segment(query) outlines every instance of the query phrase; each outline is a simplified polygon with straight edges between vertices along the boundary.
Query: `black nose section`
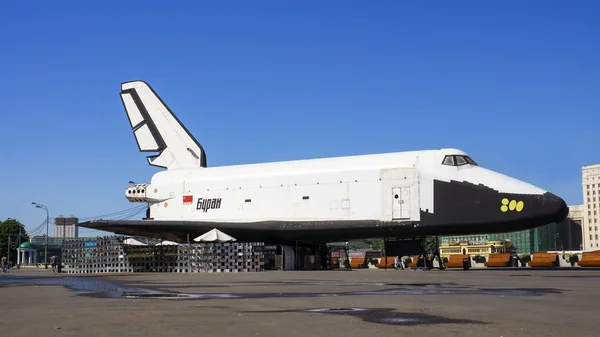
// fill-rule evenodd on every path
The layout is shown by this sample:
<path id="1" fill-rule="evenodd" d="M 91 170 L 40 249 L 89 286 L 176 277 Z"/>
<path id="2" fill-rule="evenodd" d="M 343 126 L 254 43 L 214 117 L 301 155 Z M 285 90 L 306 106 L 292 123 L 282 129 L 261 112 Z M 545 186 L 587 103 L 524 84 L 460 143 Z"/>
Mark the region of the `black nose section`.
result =
<path id="1" fill-rule="evenodd" d="M 561 222 L 568 216 L 569 210 L 567 205 L 565 201 L 561 198 L 547 191 L 543 196 L 542 208 L 545 215 L 553 219 L 557 223 Z"/>

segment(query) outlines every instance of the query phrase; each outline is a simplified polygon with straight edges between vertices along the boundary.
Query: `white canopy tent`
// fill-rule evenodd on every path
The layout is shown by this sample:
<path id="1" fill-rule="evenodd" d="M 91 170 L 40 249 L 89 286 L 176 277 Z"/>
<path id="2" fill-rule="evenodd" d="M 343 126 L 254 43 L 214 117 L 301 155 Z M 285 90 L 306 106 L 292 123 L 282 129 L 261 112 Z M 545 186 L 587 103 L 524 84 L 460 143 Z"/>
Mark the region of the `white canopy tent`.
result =
<path id="1" fill-rule="evenodd" d="M 199 242 L 220 242 L 218 243 L 226 242 L 230 242 L 237 241 L 236 239 L 229 235 L 224 233 L 219 230 L 215 228 L 202 235 L 195 238 L 194 241 Z"/>
<path id="2" fill-rule="evenodd" d="M 128 238 L 123 241 L 124 244 L 129 245 L 141 246 L 145 246 L 146 244 L 137 240 L 133 238 Z"/>
<path id="3" fill-rule="evenodd" d="M 155 245 L 157 246 L 174 245 L 179 245 L 179 243 L 171 241 L 163 241 Z"/>

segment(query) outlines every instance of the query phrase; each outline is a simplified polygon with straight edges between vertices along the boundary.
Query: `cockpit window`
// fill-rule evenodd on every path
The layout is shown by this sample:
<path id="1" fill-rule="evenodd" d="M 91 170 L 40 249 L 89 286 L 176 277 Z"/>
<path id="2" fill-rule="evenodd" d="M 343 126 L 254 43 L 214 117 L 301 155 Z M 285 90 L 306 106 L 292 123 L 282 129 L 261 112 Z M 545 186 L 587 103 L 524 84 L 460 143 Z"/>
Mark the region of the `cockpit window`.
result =
<path id="1" fill-rule="evenodd" d="M 478 166 L 470 157 L 461 155 L 446 155 L 442 163 L 443 165 L 456 166 L 460 166 L 469 164 L 471 165 Z"/>
<path id="2" fill-rule="evenodd" d="M 452 156 L 446 155 L 443 162 L 444 165 L 455 166 L 454 157 Z"/>
<path id="3" fill-rule="evenodd" d="M 466 156 L 464 157 L 469 164 L 473 165 L 478 166 L 470 157 Z"/>

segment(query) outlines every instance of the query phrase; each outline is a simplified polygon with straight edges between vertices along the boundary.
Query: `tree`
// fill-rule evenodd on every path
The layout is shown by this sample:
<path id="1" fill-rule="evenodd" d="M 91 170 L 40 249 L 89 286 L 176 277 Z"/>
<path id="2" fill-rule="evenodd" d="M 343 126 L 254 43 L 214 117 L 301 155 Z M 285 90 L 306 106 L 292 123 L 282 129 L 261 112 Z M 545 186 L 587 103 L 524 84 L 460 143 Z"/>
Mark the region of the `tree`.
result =
<path id="1" fill-rule="evenodd" d="M 425 244 L 424 242 L 425 247 L 424 247 L 426 251 L 429 251 L 434 252 L 436 247 L 436 237 L 426 237 L 425 240 Z"/>
<path id="2" fill-rule="evenodd" d="M 370 243 L 370 247 L 372 250 L 383 251 L 384 249 L 384 240 L 375 240 Z"/>
<path id="3" fill-rule="evenodd" d="M 17 220 L 9 218 L 4 221 L 0 221 L 0 255 L 8 257 L 8 241 L 9 235 L 11 240 L 10 260 L 16 262 L 17 258 L 17 250 L 19 239 L 19 235 L 21 235 L 21 242 L 24 242 L 30 240 L 26 232 L 24 225 Z"/>

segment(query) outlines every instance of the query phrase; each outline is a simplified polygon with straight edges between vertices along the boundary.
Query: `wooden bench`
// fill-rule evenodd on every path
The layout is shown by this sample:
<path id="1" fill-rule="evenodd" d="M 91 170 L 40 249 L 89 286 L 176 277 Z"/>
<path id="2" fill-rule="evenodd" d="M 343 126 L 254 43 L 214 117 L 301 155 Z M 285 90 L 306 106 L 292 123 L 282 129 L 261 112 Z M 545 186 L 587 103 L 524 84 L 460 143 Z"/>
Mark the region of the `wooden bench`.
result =
<path id="1" fill-rule="evenodd" d="M 595 251 L 591 252 L 583 252 L 582 255 L 582 259 L 576 263 L 582 267 L 600 267 L 600 251 Z"/>
<path id="2" fill-rule="evenodd" d="M 350 258 L 350 268 L 352 269 L 356 269 L 367 268 L 365 258 Z"/>
<path id="3" fill-rule="evenodd" d="M 390 268 L 394 268 L 395 258 L 394 256 L 387 256 L 387 259 L 386 257 L 382 257 L 380 258 L 380 262 L 377 264 L 376 265 L 377 268 L 382 269 Z"/>
<path id="4" fill-rule="evenodd" d="M 529 262 L 529 267 L 552 267 L 559 266 L 558 254 L 554 253 L 536 252 L 532 254 L 532 258 Z"/>
<path id="5" fill-rule="evenodd" d="M 491 254 L 489 255 L 489 259 L 483 264 L 487 267 L 505 267 L 509 266 L 511 253 L 498 253 L 496 254 Z"/>
<path id="6" fill-rule="evenodd" d="M 470 260 L 468 255 L 449 255 L 448 262 L 447 262 L 443 265 L 448 268 L 463 268 L 463 261 L 468 260 L 470 265 Z"/>
<path id="7" fill-rule="evenodd" d="M 413 256 L 411 261 L 408 265 L 408 268 L 415 268 L 416 264 L 418 260 L 418 256 Z"/>

